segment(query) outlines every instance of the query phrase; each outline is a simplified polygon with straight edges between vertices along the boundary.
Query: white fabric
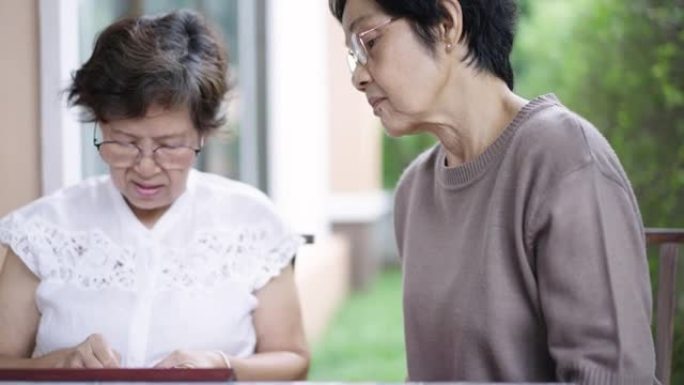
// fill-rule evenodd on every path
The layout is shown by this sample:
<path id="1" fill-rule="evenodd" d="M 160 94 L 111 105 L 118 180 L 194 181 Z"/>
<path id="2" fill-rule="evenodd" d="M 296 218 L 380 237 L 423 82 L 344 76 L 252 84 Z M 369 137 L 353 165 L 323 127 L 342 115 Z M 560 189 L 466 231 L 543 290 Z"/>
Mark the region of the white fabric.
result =
<path id="1" fill-rule="evenodd" d="M 290 230 L 277 215 L 268 199 L 256 189 L 221 177 L 192 170 L 189 176 L 187 189 L 150 230 L 138 221 L 108 176 L 96 177 L 36 201 L 0 219 L 0 242 L 10 247 L 40 280 L 36 295 L 37 305 L 41 315 L 34 356 L 40 356 L 58 349 L 75 346 L 92 333 L 100 333 L 122 357 L 123 365 L 129 367 L 150 367 L 176 349 L 221 350 L 233 356 L 248 356 L 254 352 L 256 340 L 252 317 L 257 301 L 254 293 L 282 270 L 291 260 L 302 240 Z"/>

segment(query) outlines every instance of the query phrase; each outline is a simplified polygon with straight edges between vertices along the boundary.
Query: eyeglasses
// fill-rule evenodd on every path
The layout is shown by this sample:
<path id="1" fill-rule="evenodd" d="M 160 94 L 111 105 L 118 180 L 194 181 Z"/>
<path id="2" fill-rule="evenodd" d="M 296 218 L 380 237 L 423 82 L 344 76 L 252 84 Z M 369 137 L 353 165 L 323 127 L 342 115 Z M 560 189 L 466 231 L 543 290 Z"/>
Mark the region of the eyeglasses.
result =
<path id="1" fill-rule="evenodd" d="M 103 160 L 109 165 L 114 168 L 125 168 L 130 167 L 138 163 L 144 157 L 144 150 L 138 145 L 134 143 L 115 141 L 98 141 L 97 136 L 97 125 L 93 130 L 93 143 Z M 160 145 L 153 148 L 151 154 L 152 158 L 158 166 L 166 170 L 183 170 L 191 166 L 196 156 L 201 150 L 203 143 L 203 137 L 200 141 L 200 148 L 182 145 L 178 146 Z"/>
<path id="2" fill-rule="evenodd" d="M 374 42 L 378 35 L 371 33 L 378 32 L 391 23 L 399 19 L 396 17 L 389 19 L 377 26 L 359 33 L 352 33 L 350 38 L 351 46 L 347 56 L 347 62 L 350 72 L 354 73 L 358 65 L 366 65 L 369 58 L 368 48 L 372 48 Z"/>

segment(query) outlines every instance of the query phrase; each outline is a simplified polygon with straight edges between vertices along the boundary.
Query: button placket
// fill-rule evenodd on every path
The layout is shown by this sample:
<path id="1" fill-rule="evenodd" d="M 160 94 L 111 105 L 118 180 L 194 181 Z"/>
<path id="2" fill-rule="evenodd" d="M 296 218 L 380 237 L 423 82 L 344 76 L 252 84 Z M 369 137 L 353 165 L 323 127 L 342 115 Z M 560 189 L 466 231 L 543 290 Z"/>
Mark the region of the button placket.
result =
<path id="1" fill-rule="evenodd" d="M 158 278 L 158 269 L 159 247 L 157 242 L 150 237 L 143 242 L 144 246 L 140 248 L 136 260 L 136 266 L 137 286 L 135 303 L 133 307 L 131 326 L 129 333 L 129 354 L 125 365 L 129 367 L 143 367 L 147 361 L 146 357 L 148 350 L 148 339 L 152 313 L 151 312 L 155 285 Z"/>

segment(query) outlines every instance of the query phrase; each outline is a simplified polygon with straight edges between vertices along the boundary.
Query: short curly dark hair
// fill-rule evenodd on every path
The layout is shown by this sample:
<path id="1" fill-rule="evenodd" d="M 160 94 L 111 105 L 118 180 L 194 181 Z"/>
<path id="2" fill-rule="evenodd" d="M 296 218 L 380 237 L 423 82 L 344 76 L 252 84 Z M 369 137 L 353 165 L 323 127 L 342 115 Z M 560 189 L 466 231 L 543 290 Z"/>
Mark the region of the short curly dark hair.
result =
<path id="1" fill-rule="evenodd" d="M 223 125 L 226 118 L 222 107 L 225 95 L 229 89 L 227 78 L 227 54 L 216 33 L 201 16 L 191 11 L 181 10 L 159 16 L 124 18 L 108 26 L 98 37 L 91 57 L 73 76 L 71 85 L 68 90 L 68 100 L 71 106 L 83 107 L 83 120 L 104 122 L 119 119 L 143 117 L 151 106 L 156 105 L 166 108 L 188 107 L 196 130 L 202 134 L 209 132 Z"/>
<path id="2" fill-rule="evenodd" d="M 486 71 L 503 80 L 511 90 L 514 85 L 514 77 L 510 60 L 514 39 L 517 16 L 517 6 L 515 0 L 458 0 L 461 6 L 463 14 L 463 37 L 467 42 L 469 52 L 465 59 L 470 64 L 474 64 L 476 68 Z M 427 48 L 433 50 L 438 38 L 435 27 L 448 16 L 440 0 L 374 0 L 384 12 L 393 17 L 402 17 L 410 20 L 414 31 Z M 329 6 L 332 13 L 340 22 L 348 0 L 329 0 Z"/>

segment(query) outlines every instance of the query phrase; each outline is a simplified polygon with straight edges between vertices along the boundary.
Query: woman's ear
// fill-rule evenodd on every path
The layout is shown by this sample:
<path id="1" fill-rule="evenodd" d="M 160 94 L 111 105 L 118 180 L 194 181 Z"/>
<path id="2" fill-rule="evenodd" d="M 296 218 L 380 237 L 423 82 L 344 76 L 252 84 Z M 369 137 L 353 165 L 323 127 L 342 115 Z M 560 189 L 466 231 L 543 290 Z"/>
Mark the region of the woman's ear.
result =
<path id="1" fill-rule="evenodd" d="M 444 18 L 439 25 L 439 38 L 445 45 L 448 52 L 454 47 L 462 40 L 463 26 L 463 17 L 461 5 L 459 0 L 441 0 L 440 4 L 445 13 Z"/>

